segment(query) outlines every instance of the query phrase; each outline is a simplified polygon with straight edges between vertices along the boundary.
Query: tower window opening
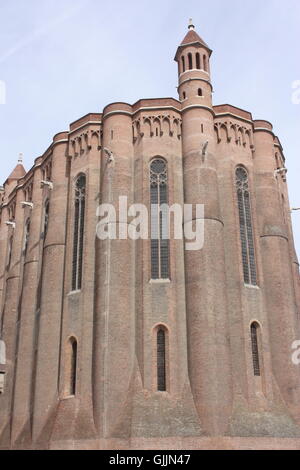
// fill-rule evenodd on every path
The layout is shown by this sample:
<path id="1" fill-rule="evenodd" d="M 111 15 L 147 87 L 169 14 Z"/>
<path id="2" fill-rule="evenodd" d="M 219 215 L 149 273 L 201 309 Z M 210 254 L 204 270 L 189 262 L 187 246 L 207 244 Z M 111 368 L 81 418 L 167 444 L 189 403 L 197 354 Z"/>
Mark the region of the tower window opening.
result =
<path id="1" fill-rule="evenodd" d="M 189 52 L 188 57 L 189 70 L 192 70 L 193 68 L 193 63 L 192 54 L 190 53 Z"/>
<path id="2" fill-rule="evenodd" d="M 186 92 L 183 92 L 183 98 L 185 101 L 186 97 Z"/>
<path id="3" fill-rule="evenodd" d="M 182 61 L 182 72 L 185 72 L 185 58 L 183 55 L 181 59 Z"/>
<path id="4" fill-rule="evenodd" d="M 201 133 L 204 133 L 204 126 L 205 125 L 201 124 Z"/>
<path id="5" fill-rule="evenodd" d="M 196 55 L 196 67 L 197 69 L 201 69 L 200 56 L 199 52 L 197 52 Z"/>
<path id="6" fill-rule="evenodd" d="M 205 54 L 203 57 L 203 67 L 205 71 L 208 71 L 207 62 L 207 57 Z"/>
<path id="7" fill-rule="evenodd" d="M 166 337 L 165 332 L 163 329 L 159 329 L 157 333 L 157 390 L 162 392 L 166 391 Z"/>
<path id="8" fill-rule="evenodd" d="M 260 362 L 259 355 L 258 334 L 258 332 L 260 328 L 258 324 L 259 323 L 254 322 L 251 326 L 251 334 L 252 354 L 254 373 L 255 376 L 261 376 Z"/>
<path id="9" fill-rule="evenodd" d="M 244 278 L 244 283 L 251 285 L 257 285 L 257 275 L 255 254 L 253 229 L 251 209 L 251 201 L 249 183 L 248 173 L 244 167 L 238 167 L 236 171 L 236 183 L 239 217 L 241 246 Z"/>
<path id="10" fill-rule="evenodd" d="M 200 87 L 198 90 L 198 96 L 202 97 L 203 95 L 202 89 Z"/>

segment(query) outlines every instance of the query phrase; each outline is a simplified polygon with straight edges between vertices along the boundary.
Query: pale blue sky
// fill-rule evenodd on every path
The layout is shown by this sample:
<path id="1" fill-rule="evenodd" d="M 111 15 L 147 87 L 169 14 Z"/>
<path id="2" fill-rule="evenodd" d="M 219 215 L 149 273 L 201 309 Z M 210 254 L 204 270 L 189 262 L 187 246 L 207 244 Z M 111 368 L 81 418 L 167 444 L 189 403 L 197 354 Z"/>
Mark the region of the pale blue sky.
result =
<path id="1" fill-rule="evenodd" d="M 18 152 L 24 152 L 25 168 L 30 169 L 35 158 L 45 151 L 55 133 L 68 129 L 69 123 L 89 112 L 100 112 L 107 103 L 118 100 L 132 103 L 141 98 L 176 96 L 177 68 L 173 60 L 176 49 L 186 33 L 188 18 L 193 17 L 197 31 L 214 51 L 212 58 L 212 77 L 215 91 L 214 104 L 229 103 L 251 111 L 254 117 L 270 120 L 283 145 L 287 162 L 291 205 L 300 207 L 300 193 L 298 177 L 300 168 L 299 149 L 300 119 L 300 106 L 292 103 L 292 83 L 300 78 L 299 46 L 300 42 L 300 0 L 254 0 L 247 2 L 236 0 L 215 0 L 210 2 L 202 0 L 113 0 L 109 2 L 98 0 L 2 0 L 0 4 L 0 80 L 5 81 L 7 89 L 7 103 L 0 106 L 0 182 L 4 181 L 17 162 Z M 300 255 L 300 212 L 293 214 L 294 228 L 298 251 Z"/>

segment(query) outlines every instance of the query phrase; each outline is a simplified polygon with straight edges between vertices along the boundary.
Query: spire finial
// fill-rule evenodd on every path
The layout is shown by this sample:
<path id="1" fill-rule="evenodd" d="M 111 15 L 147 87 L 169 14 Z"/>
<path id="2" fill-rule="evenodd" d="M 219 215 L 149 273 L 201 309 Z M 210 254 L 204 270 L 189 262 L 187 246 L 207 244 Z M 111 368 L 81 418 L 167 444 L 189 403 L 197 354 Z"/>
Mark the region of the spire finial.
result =
<path id="1" fill-rule="evenodd" d="M 23 153 L 19 153 L 18 162 L 18 164 L 23 164 Z"/>
<path id="2" fill-rule="evenodd" d="M 193 19 L 191 18 L 190 17 L 189 22 L 188 29 L 190 30 L 194 30 L 195 28 L 194 24 L 193 23 Z"/>

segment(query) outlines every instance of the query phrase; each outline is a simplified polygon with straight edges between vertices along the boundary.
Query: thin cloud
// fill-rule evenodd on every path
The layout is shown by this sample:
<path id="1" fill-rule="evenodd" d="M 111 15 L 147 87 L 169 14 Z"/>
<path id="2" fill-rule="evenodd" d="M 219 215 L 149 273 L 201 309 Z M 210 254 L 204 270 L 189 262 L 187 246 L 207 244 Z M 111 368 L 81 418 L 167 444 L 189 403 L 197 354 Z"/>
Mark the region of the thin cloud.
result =
<path id="1" fill-rule="evenodd" d="M 18 52 L 37 40 L 39 38 L 49 33 L 52 29 L 70 19 L 69 18 L 84 8 L 89 1 L 90 0 L 85 0 L 79 4 L 65 11 L 63 14 L 51 21 L 50 21 L 23 38 L 12 47 L 4 54 L 0 58 L 0 63 L 2 63 Z"/>

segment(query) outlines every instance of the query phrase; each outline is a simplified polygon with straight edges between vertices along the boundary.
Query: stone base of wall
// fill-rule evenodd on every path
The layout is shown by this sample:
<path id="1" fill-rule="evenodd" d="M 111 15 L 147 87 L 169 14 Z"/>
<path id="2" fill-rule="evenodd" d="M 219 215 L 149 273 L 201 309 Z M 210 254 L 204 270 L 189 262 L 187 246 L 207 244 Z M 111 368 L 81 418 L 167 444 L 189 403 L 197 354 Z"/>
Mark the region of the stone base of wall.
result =
<path id="1" fill-rule="evenodd" d="M 79 441 L 81 442 L 71 441 L 63 441 L 50 443 L 50 450 L 144 450 L 300 450 L 300 439 L 285 438 L 240 438 L 236 437 L 232 438 L 214 437 L 216 438 L 150 438 L 135 438 L 130 440 L 116 439 Z"/>

